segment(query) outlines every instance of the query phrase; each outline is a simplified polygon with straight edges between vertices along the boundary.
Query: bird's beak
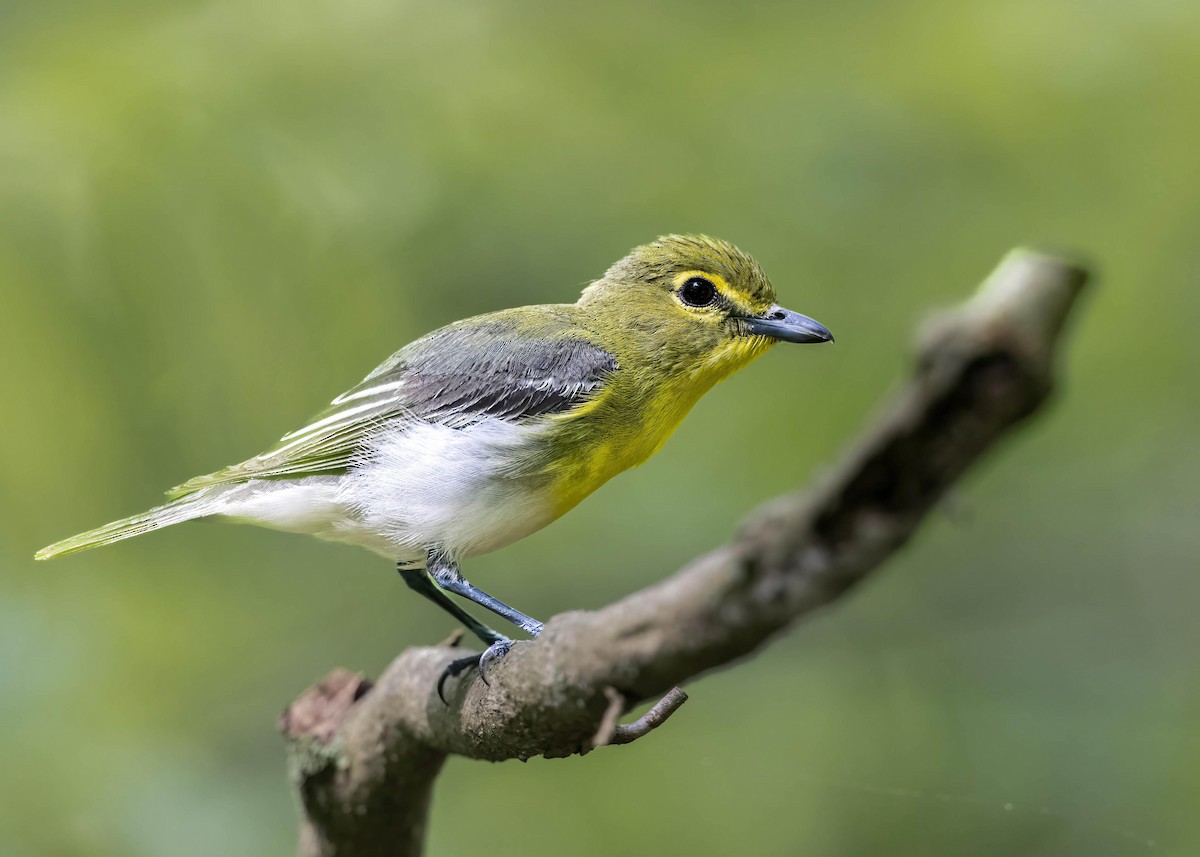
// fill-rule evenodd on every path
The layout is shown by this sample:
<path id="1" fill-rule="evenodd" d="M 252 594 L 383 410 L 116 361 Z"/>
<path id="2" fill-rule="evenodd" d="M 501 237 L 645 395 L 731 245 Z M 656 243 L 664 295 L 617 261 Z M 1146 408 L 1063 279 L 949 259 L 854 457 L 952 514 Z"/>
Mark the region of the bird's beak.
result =
<path id="1" fill-rule="evenodd" d="M 833 334 L 825 327 L 811 318 L 776 305 L 760 317 L 743 317 L 742 321 L 748 334 L 765 336 L 782 341 L 796 343 L 834 342 Z"/>

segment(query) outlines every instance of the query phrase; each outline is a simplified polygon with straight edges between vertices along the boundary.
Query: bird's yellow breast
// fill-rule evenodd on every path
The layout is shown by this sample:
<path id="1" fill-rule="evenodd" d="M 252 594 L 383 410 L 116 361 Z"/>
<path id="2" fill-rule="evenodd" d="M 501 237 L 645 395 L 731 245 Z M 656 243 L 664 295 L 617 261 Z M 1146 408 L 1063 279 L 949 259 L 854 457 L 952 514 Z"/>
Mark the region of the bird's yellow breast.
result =
<path id="1" fill-rule="evenodd" d="M 566 413 L 553 417 L 548 439 L 552 451 L 547 459 L 556 518 L 567 511 L 618 473 L 644 462 L 660 449 L 702 395 L 712 386 L 766 351 L 773 344 L 760 338 L 737 338 L 722 345 L 703 362 L 684 371 L 662 373 L 619 369 L 597 397 Z"/>

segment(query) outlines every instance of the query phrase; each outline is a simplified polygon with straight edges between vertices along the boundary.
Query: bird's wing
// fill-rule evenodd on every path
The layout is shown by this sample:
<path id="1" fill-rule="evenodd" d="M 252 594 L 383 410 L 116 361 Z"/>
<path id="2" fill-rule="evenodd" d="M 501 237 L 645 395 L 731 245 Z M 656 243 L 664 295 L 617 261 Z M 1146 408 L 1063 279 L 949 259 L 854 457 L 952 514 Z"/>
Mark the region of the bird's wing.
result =
<path id="1" fill-rule="evenodd" d="M 344 473 L 364 449 L 368 439 L 380 430 L 424 421 L 462 429 L 484 418 L 518 422 L 568 410 L 591 399 L 618 365 L 614 357 L 558 317 L 531 320 L 509 313 L 497 313 L 442 328 L 402 348 L 355 387 L 340 396 L 306 426 L 284 436 L 274 448 L 241 464 L 191 479 L 167 493 L 175 499 L 209 486 L 258 479 Z"/>

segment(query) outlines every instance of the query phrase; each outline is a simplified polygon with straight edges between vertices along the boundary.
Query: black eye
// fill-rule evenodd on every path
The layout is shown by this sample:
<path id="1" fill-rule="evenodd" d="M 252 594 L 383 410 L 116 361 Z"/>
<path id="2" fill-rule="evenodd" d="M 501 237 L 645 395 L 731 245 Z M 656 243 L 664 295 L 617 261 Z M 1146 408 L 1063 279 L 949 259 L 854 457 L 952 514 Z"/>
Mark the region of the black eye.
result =
<path id="1" fill-rule="evenodd" d="M 684 282 L 678 291 L 679 298 L 686 304 L 695 307 L 702 307 L 710 305 L 715 301 L 717 294 L 716 288 L 710 280 L 700 277 L 693 277 Z"/>

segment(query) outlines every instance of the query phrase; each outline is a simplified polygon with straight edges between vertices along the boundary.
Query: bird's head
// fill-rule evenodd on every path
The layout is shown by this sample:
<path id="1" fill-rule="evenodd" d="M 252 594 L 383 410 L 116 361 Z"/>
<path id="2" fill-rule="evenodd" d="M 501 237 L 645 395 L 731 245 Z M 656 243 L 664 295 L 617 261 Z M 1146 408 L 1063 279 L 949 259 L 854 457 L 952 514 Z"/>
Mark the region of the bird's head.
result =
<path id="1" fill-rule="evenodd" d="M 579 301 L 617 351 L 626 351 L 667 371 L 712 374 L 717 381 L 749 362 L 779 341 L 802 343 L 833 341 L 832 334 L 815 320 L 777 305 L 773 286 L 757 262 L 730 243 L 705 236 L 669 235 L 633 250 L 584 291 Z"/>

